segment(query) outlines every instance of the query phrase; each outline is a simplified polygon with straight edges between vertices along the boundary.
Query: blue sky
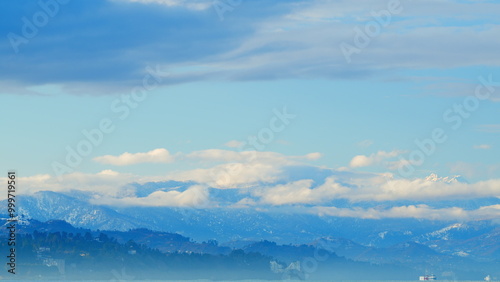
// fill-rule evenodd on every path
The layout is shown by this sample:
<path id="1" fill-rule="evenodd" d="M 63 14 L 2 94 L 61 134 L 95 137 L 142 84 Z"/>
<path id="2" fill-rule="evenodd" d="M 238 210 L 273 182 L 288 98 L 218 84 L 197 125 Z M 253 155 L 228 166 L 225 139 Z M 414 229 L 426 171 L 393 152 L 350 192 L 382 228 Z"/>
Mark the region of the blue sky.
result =
<path id="1" fill-rule="evenodd" d="M 471 183 L 500 180 L 499 147 L 500 57 L 497 50 L 500 45 L 499 4 L 493 1 L 236 1 L 130 0 L 68 1 L 42 0 L 43 5 L 33 1 L 1 2 L 0 74 L 1 122 L 4 133 L 0 141 L 0 165 L 2 170 L 15 169 L 36 189 L 76 189 L 78 182 L 64 182 L 61 178 L 81 173 L 80 181 L 100 174 L 130 176 L 129 181 L 184 180 L 205 181 L 196 172 L 226 164 L 243 163 L 245 158 L 231 153 L 240 151 L 239 145 L 253 136 L 268 138 L 263 146 L 244 148 L 276 154 L 260 162 L 271 167 L 298 166 L 336 171 L 391 175 L 391 179 L 423 179 L 432 172 L 444 176 L 461 174 Z M 104 119 L 113 130 L 102 137 L 74 167 L 67 162 L 68 146 L 76 150 L 80 143 L 90 141 L 82 132 L 98 128 Z M 279 132 L 270 129 L 270 124 L 278 111 L 295 115 Z M 436 129 L 443 142 L 433 141 L 428 153 L 415 143 L 432 138 Z M 287 181 L 275 175 L 262 182 Z M 234 186 L 249 184 L 257 182 L 244 178 Z M 405 165 L 416 169 L 409 174 L 400 172 Z M 132 93 L 145 93 L 139 100 L 130 99 Z M 59 176 L 59 184 L 46 184 Z M 347 55 L 342 46 L 352 48 Z"/>

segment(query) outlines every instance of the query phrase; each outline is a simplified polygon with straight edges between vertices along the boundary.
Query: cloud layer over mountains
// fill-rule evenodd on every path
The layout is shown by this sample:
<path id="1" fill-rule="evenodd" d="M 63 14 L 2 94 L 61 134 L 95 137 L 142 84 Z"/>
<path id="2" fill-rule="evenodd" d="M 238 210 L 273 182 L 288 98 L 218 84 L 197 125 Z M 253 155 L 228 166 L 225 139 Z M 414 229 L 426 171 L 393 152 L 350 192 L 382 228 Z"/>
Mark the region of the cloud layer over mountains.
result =
<path id="1" fill-rule="evenodd" d="M 85 192 L 91 203 L 97 205 L 208 208 L 236 208 L 286 210 L 299 213 L 312 213 L 325 216 L 372 218 L 416 218 L 446 220 L 494 219 L 500 217 L 500 178 L 466 184 L 461 177 L 441 178 L 435 175 L 425 178 L 403 178 L 392 172 L 374 173 L 358 171 L 346 168 L 334 169 L 312 165 L 314 161 L 322 156 L 318 153 L 312 153 L 301 156 L 288 156 L 273 152 L 241 151 L 213 149 L 184 153 L 171 154 L 168 150 L 160 148 L 148 152 L 138 153 L 126 153 L 116 156 L 101 156 L 93 160 L 109 165 L 110 169 L 95 174 L 73 173 L 64 175 L 61 181 L 49 175 L 39 175 L 20 178 L 23 188 L 20 193 L 30 194 L 47 190 L 66 193 Z M 177 171 L 158 176 L 141 176 L 117 172 L 116 168 L 144 163 L 154 163 L 160 165 L 167 162 L 203 164 L 204 168 Z M 488 199 L 487 204 L 477 206 L 472 209 L 465 207 L 463 202 Z M 145 191 L 147 185 L 156 185 L 154 189 Z M 388 155 L 378 153 L 375 158 Z M 182 183 L 176 186 L 168 183 Z"/>

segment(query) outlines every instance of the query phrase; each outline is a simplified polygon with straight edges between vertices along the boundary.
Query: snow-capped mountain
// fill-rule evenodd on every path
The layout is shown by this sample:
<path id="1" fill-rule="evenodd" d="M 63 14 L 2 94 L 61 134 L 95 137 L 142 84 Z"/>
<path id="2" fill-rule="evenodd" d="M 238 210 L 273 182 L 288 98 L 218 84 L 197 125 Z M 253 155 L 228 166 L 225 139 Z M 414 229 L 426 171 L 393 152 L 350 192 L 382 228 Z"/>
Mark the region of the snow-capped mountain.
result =
<path id="1" fill-rule="evenodd" d="M 415 240 L 430 247 L 437 252 L 454 256 L 465 257 L 469 257 L 483 261 L 490 261 L 500 259 L 500 227 L 494 224 L 490 224 L 486 222 L 476 221 L 477 222 L 460 223 L 456 223 L 446 227 L 415 238 Z"/>
<path id="2" fill-rule="evenodd" d="M 308 244 L 322 238 L 337 238 L 322 242 L 333 246 L 338 253 L 349 258 L 373 262 L 380 249 L 396 248 L 392 253 L 403 252 L 430 251 L 451 257 L 481 259 L 487 261 L 500 259 L 500 252 L 494 246 L 499 243 L 498 222 L 488 220 L 469 222 L 428 220 L 407 218 L 366 219 L 361 218 L 322 216 L 310 213 L 298 212 L 294 209 L 266 207 L 234 207 L 226 203 L 234 203 L 247 196 L 236 189 L 221 190 L 209 188 L 209 192 L 219 206 L 205 209 L 170 207 L 126 206 L 118 207 L 89 204 L 94 195 L 83 192 L 71 192 L 63 193 L 44 191 L 29 195 L 19 195 L 19 212 L 25 218 L 33 218 L 41 221 L 54 220 L 63 220 L 77 227 L 93 229 L 126 231 L 137 228 L 146 228 L 157 231 L 177 233 L 200 242 L 215 239 L 221 242 L 242 242 L 266 240 L 273 241 L 279 244 Z M 500 198 L 477 198 L 473 200 L 455 199 L 424 202 L 402 201 L 372 202 L 353 203 L 345 199 L 335 199 L 327 205 L 342 208 L 356 207 L 368 209 L 374 208 L 389 209 L 393 207 L 426 204 L 435 208 L 459 207 L 465 210 L 500 204 Z M 185 191 L 194 183 L 170 182 L 135 184 L 137 197 L 146 197 L 158 191 Z M 452 185 L 456 183 L 468 183 L 462 176 L 440 177 L 434 173 L 427 177 L 426 181 L 439 182 Z"/>
<path id="3" fill-rule="evenodd" d="M 31 218 L 43 221 L 56 219 L 65 221 L 75 226 L 93 229 L 110 230 L 118 229 L 119 230 L 126 230 L 134 228 L 139 225 L 148 225 L 138 220 L 117 212 L 107 207 L 91 205 L 87 201 L 79 199 L 60 193 L 47 191 L 43 191 L 30 196 L 18 196 L 19 202 L 19 214 L 26 218 Z"/>
<path id="4" fill-rule="evenodd" d="M 441 182 L 450 184 L 455 183 L 469 183 L 465 178 L 460 175 L 449 176 L 441 177 L 434 173 L 432 173 L 424 179 L 427 181 L 436 182 Z"/>
<path id="5" fill-rule="evenodd" d="M 281 243 L 307 243 L 322 237 L 333 236 L 337 238 L 345 238 L 366 246 L 385 247 L 409 241 L 415 241 L 423 243 L 435 240 L 460 239 L 471 238 L 490 231 L 497 226 L 489 221 L 483 221 L 474 223 L 464 223 L 409 219 L 384 219 L 378 220 L 341 217 L 323 217 L 310 214 L 301 214 L 289 212 L 243 208 L 217 208 L 205 209 L 158 207 L 131 207 L 115 208 L 92 205 L 82 199 L 77 199 L 65 194 L 53 192 L 39 192 L 30 196 L 19 196 L 20 213 L 26 218 L 32 218 L 42 221 L 54 219 L 64 220 L 77 227 L 106 230 L 127 230 L 137 228 L 148 228 L 154 230 L 178 233 L 202 241 L 215 238 L 220 241 L 245 240 L 271 240 Z"/>
<path id="6" fill-rule="evenodd" d="M 267 240 L 285 245 L 291 244 L 298 245 L 304 244 L 318 248 L 326 248 L 339 256 L 362 263 L 399 265 L 398 267 L 411 267 L 421 272 L 430 266 L 446 274 L 450 267 L 450 263 L 455 274 L 461 271 L 468 273 L 484 273 L 492 269 L 500 260 L 500 227 L 493 220 L 466 222 L 387 218 L 388 219 L 365 219 L 342 217 L 329 217 L 272 210 L 262 210 L 247 208 L 213 208 L 207 209 L 156 207 L 128 207 L 114 208 L 107 206 L 97 206 L 89 204 L 84 194 L 79 194 L 76 198 L 66 194 L 44 191 L 29 196 L 18 195 L 21 218 L 33 218 L 41 221 L 56 220 L 63 220 L 77 227 L 92 229 L 126 231 L 138 228 L 145 228 L 162 232 L 174 233 L 191 238 L 198 242 L 207 241 L 214 239 L 229 246 L 235 241 L 243 249 L 264 251 L 261 244 L 253 244 L 263 240 Z M 276 251 L 284 251 L 288 247 L 277 247 Z M 234 191 L 229 191 L 228 196 L 235 197 Z"/>

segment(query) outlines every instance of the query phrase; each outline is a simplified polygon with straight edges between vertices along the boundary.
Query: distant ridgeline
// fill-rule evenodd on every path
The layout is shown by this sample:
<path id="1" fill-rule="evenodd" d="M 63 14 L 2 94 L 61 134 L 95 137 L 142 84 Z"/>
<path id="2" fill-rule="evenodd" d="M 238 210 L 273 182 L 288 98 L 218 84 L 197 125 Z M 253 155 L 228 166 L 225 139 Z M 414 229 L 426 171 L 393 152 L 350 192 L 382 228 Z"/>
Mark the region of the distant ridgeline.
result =
<path id="1" fill-rule="evenodd" d="M 221 246 L 216 240 L 199 243 L 179 234 L 153 231 L 146 229 L 135 229 L 127 231 L 106 231 L 77 228 L 60 219 L 43 222 L 21 218 L 18 223 L 16 242 L 16 275 L 8 273 L 6 268 L 0 276 L 3 279 L 25 279 L 70 280 L 92 279 L 120 281 L 129 280 L 169 280 L 192 279 L 232 280 L 245 279 L 319 279 L 338 280 L 342 279 L 369 280 L 415 280 L 426 268 L 431 267 L 439 273 L 449 271 L 449 264 L 425 246 L 414 243 L 382 249 L 358 245 L 348 240 L 321 239 L 307 245 L 280 245 L 270 241 L 238 241 Z M 449 260 L 456 268 L 454 275 L 470 278 L 479 277 L 487 272 L 495 277 L 498 273 L 490 273 L 490 269 L 495 269 L 496 262 L 492 262 L 492 268 L 480 270 L 465 259 Z M 9 250 L 6 217 L 2 217 L 4 227 L 0 233 L 0 248 L 6 264 Z M 360 261 L 344 258 L 355 253 Z M 443 268 L 433 262 L 440 261 L 448 264 Z M 407 259 L 412 258 L 407 261 L 399 260 L 400 254 Z M 381 263 L 372 263 L 375 257 Z M 338 257 L 337 252 L 346 257 Z M 425 260 L 419 261 L 422 256 Z"/>
<path id="2" fill-rule="evenodd" d="M 188 238 L 177 234 L 153 231 L 145 229 L 137 229 L 126 232 L 114 231 L 94 231 L 74 227 L 64 221 L 54 220 L 43 223 L 35 220 L 26 220 L 20 219 L 17 239 L 17 270 L 15 276 L 9 273 L 1 274 L 2 278 L 13 279 L 76 280 L 87 279 L 136 280 L 217 279 L 280 279 L 287 278 L 304 279 L 315 276 L 334 277 L 328 272 L 332 272 L 338 277 L 352 277 L 351 269 L 382 273 L 387 272 L 388 268 L 370 266 L 366 263 L 355 263 L 323 250 L 320 254 L 314 247 L 304 245 L 300 246 L 280 246 L 273 242 L 264 241 L 251 244 L 244 250 L 218 246 L 218 242 L 214 240 L 197 244 Z M 0 237 L 1 252 L 8 253 L 7 238 L 8 234 L 3 227 Z M 313 262 L 313 265 L 301 265 L 301 261 L 307 263 Z M 155 248 L 137 242 L 147 242 Z M 265 255 L 261 253 L 270 253 L 275 256 Z M 318 263 L 325 267 L 318 267 Z"/>
<path id="3" fill-rule="evenodd" d="M 258 279 L 280 278 L 278 274 L 272 272 L 269 265 L 272 258 L 256 253 L 245 253 L 240 250 L 235 250 L 226 255 L 215 255 L 186 252 L 165 253 L 130 240 L 124 243 L 119 243 L 116 238 L 110 238 L 106 234 L 87 231 L 83 232 L 49 232 L 35 230 L 31 233 L 19 233 L 17 239 L 17 272 L 14 276 L 6 271 L 0 275 L 8 279 L 44 279 L 48 280 L 113 279 L 117 281 L 139 279 L 196 279 L 200 278 L 219 279 L 236 279 L 243 277 Z M 6 236 L 2 233 L 1 249 L 3 253 L 7 252 Z M 51 222 L 57 225 L 67 225 L 61 222 Z M 53 229 L 48 226 L 41 229 Z"/>

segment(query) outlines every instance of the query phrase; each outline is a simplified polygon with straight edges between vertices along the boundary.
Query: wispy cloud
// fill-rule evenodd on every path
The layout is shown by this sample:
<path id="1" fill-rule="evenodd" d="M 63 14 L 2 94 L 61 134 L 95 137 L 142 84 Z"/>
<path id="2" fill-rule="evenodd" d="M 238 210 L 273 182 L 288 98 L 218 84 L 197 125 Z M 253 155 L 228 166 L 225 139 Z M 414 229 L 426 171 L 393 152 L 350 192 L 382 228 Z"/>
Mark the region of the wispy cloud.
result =
<path id="1" fill-rule="evenodd" d="M 493 133 L 500 133 L 500 124 L 485 124 L 477 127 L 477 130 L 482 132 Z"/>
<path id="2" fill-rule="evenodd" d="M 434 220 L 479 220 L 494 219 L 500 217 L 500 205 L 485 206 L 475 210 L 467 210 L 458 207 L 446 208 L 434 208 L 423 204 L 421 205 L 414 205 L 393 207 L 388 209 L 376 208 L 365 209 L 361 208 L 347 208 L 325 207 L 316 207 L 312 209 L 313 212 L 323 216 L 351 217 L 356 218 L 374 219 L 391 218 L 410 218 Z"/>
<path id="3" fill-rule="evenodd" d="M 471 184 L 458 182 L 452 183 L 435 182 L 424 179 L 415 179 L 411 180 L 405 179 L 394 179 L 386 182 L 380 185 L 363 186 L 356 189 L 352 189 L 346 194 L 342 196 L 352 201 L 396 201 L 400 200 L 421 201 L 432 201 L 475 198 L 494 197 L 500 194 L 500 179 L 494 179 Z"/>
<path id="4" fill-rule="evenodd" d="M 480 145 L 474 145 L 473 147 L 474 149 L 478 149 L 487 150 L 492 148 L 491 145 L 486 144 L 482 144 Z"/>
<path id="5" fill-rule="evenodd" d="M 470 183 L 433 181 L 425 179 L 392 179 L 388 176 L 382 175 L 376 175 L 370 178 L 364 178 L 353 174 L 349 180 L 339 180 L 335 174 L 325 179 L 324 183 L 316 183 L 308 179 L 271 186 L 257 187 L 250 193 L 264 203 L 274 205 L 297 204 L 310 204 L 327 203 L 333 200 L 343 199 L 354 203 L 407 201 L 422 202 L 428 202 L 482 198 L 494 198 L 500 195 L 500 180 L 496 179 L 469 184 Z"/>
<path id="6" fill-rule="evenodd" d="M 117 166 L 123 166 L 144 163 L 169 163 L 174 161 L 174 156 L 171 155 L 168 150 L 161 148 L 144 153 L 130 153 L 126 152 L 118 156 L 114 156 L 110 155 L 100 156 L 93 159 L 95 161 L 104 164 L 109 164 Z"/>
<path id="7" fill-rule="evenodd" d="M 354 157 L 350 162 L 350 166 L 353 168 L 358 168 L 371 166 L 382 165 L 386 166 L 393 167 L 395 161 L 391 162 L 387 161 L 387 160 L 395 158 L 404 153 L 404 151 L 395 150 L 388 152 L 384 151 L 380 151 L 376 153 L 372 154 L 368 156 L 364 155 L 359 155 Z"/>
<path id="8" fill-rule="evenodd" d="M 500 173 L 500 164 L 493 164 L 475 163 L 471 163 L 460 161 L 461 162 L 456 162 L 449 165 L 451 173 L 464 175 L 468 178 L 496 179 Z"/>
<path id="9" fill-rule="evenodd" d="M 313 161 L 320 158 L 321 154 L 316 152 L 307 154 L 302 156 L 288 156 L 278 153 L 273 152 L 245 151 L 238 152 L 234 151 L 217 149 L 208 149 L 185 154 L 183 158 L 189 161 L 202 161 L 206 163 L 218 163 L 223 162 L 223 164 L 217 164 L 210 168 L 196 169 L 184 171 L 179 171 L 169 174 L 172 179 L 182 181 L 194 181 L 207 184 L 208 186 L 220 188 L 235 188 L 250 187 L 260 183 L 272 183 L 277 181 L 283 177 L 284 169 L 291 166 L 299 166 L 308 161 Z"/>
<path id="10" fill-rule="evenodd" d="M 209 149 L 192 152 L 184 155 L 186 159 L 208 161 L 235 162 L 250 162 L 255 161 L 272 163 L 278 165 L 282 165 L 286 164 L 290 165 L 296 163 L 301 160 L 316 160 L 322 157 L 321 153 L 316 152 L 307 154 L 302 156 L 288 156 L 278 153 L 273 152 L 251 151 L 237 151 L 217 149 Z"/>
<path id="11" fill-rule="evenodd" d="M 373 145 L 374 142 L 371 140 L 367 140 L 369 139 L 365 140 L 364 140 L 358 143 L 357 145 L 364 148 L 371 147 L 369 146 Z"/>
<path id="12" fill-rule="evenodd" d="M 354 64 L 347 64 L 338 47 L 342 42 L 352 42 L 355 35 L 354 29 L 372 20 L 371 9 L 380 10 L 387 6 L 386 1 L 282 1 L 248 1 L 237 8 L 242 12 L 222 23 L 211 7 L 213 1 L 159 0 L 98 0 L 91 3 L 74 1 L 65 5 L 59 16 L 52 19 L 49 26 L 26 46 L 20 46 L 22 56 L 11 56 L 12 50 L 8 43 L 0 45 L 0 73 L 2 86 L 24 90 L 30 86 L 51 84 L 63 86 L 65 92 L 75 93 L 90 92 L 108 94 L 139 83 L 147 63 L 152 62 L 167 66 L 172 75 L 165 83 L 180 83 L 203 80 L 243 80 L 321 77 L 331 79 L 351 78 L 382 75 L 385 79 L 395 69 L 419 68 L 466 67 L 479 65 L 500 66 L 496 48 L 500 41 L 497 35 L 500 29 L 496 12 L 500 7 L 499 3 L 451 1 L 433 3 L 433 11 L 429 11 L 427 2 L 406 1 L 402 15 L 394 15 L 390 26 L 377 39 L 375 44 L 357 55 Z M 18 0 L 27 5 L 0 4 L 3 12 L 10 15 L 0 29 L 5 34 L 12 32 L 21 33 L 21 16 L 33 14 L 37 7 L 25 0 Z M 469 25 L 453 24 L 467 17 Z M 477 45 L 486 46 L 478 53 Z"/>
<path id="13" fill-rule="evenodd" d="M 314 181 L 309 179 L 297 181 L 269 188 L 267 187 L 255 189 L 252 193 L 255 197 L 260 197 L 261 203 L 265 204 L 276 205 L 303 204 L 314 204 L 327 202 L 335 198 L 339 195 L 347 193 L 349 189 L 336 182 L 333 178 L 328 178 L 324 184 L 313 189 L 312 186 Z"/>
<path id="14" fill-rule="evenodd" d="M 232 140 L 224 144 L 226 147 L 233 148 L 238 148 L 242 147 L 245 143 L 241 141 L 236 140 Z"/>
<path id="15" fill-rule="evenodd" d="M 118 197 L 103 196 L 105 197 L 98 196 L 91 199 L 90 203 L 98 205 L 125 206 L 175 207 L 181 207 L 204 208 L 208 207 L 209 203 L 209 193 L 206 187 L 199 185 L 189 187 L 186 191 L 157 191 L 150 194 L 146 197 L 137 197 L 133 196 L 117 198 Z"/>
<path id="16" fill-rule="evenodd" d="M 94 194 L 104 195 L 116 197 L 122 197 L 132 195 L 136 192 L 134 188 L 128 184 L 133 183 L 143 183 L 142 177 L 130 174 L 125 174 L 110 170 L 105 170 L 98 173 L 84 173 L 78 172 L 62 175 L 60 181 L 57 177 L 46 174 L 43 174 L 19 178 L 23 183 L 23 188 L 20 194 L 32 194 L 41 191 L 51 191 L 64 193 L 74 191 L 88 192 Z"/>

